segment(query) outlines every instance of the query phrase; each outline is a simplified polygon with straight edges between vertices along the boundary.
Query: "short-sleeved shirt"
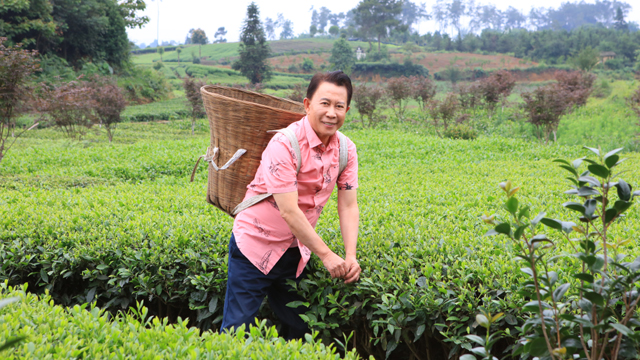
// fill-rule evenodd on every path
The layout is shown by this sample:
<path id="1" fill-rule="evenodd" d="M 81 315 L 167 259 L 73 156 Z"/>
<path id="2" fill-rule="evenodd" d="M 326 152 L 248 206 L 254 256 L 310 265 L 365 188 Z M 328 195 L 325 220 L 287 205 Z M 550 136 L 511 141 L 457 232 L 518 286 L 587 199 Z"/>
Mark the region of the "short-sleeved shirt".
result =
<path id="1" fill-rule="evenodd" d="M 264 193 L 277 193 L 298 192 L 298 205 L 314 228 L 336 184 L 340 190 L 349 190 L 358 188 L 358 164 L 355 144 L 348 138 L 348 160 L 347 165 L 339 178 L 339 142 L 337 134 L 333 135 L 326 147 L 318 137 L 306 117 L 292 124 L 288 128 L 294 131 L 299 142 L 301 157 L 301 169 L 296 177 L 297 164 L 296 155 L 287 137 L 279 133 L 274 136 L 262 154 L 261 162 L 254 179 L 248 186 L 245 198 Z M 281 215 L 273 196 L 239 213 L 235 218 L 233 232 L 239 249 L 263 274 L 268 274 L 288 248 L 298 246 L 301 256 L 296 276 L 300 276 L 311 255 L 311 250 L 298 241 Z"/>

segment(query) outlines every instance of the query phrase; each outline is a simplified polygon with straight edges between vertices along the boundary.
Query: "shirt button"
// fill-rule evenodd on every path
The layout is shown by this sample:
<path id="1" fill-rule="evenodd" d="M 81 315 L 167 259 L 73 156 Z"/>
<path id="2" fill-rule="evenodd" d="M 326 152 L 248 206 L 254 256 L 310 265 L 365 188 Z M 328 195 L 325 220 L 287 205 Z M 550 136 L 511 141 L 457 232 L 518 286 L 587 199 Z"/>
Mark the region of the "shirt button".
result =
<path id="1" fill-rule="evenodd" d="M 282 248 L 282 252 L 285 252 L 287 250 L 284 248 Z"/>

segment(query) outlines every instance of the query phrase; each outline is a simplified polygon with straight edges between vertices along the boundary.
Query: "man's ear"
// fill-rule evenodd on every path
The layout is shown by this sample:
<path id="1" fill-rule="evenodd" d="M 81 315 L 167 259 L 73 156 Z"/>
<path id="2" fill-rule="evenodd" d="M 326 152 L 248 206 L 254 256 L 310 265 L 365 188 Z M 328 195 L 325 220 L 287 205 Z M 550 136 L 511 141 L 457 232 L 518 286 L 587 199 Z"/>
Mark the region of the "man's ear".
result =
<path id="1" fill-rule="evenodd" d="M 304 106 L 305 110 L 305 112 L 308 114 L 309 113 L 310 101 L 309 99 L 305 97 L 303 101 Z"/>

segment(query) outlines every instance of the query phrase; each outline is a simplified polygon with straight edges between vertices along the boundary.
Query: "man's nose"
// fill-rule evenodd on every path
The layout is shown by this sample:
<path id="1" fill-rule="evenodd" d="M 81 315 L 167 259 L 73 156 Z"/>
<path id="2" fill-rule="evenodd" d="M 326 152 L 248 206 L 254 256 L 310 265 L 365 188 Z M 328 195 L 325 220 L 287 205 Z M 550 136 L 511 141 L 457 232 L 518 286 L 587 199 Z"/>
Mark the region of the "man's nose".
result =
<path id="1" fill-rule="evenodd" d="M 330 118 L 334 118 L 336 116 L 336 112 L 334 107 L 329 107 L 329 111 L 328 109 L 326 116 Z"/>

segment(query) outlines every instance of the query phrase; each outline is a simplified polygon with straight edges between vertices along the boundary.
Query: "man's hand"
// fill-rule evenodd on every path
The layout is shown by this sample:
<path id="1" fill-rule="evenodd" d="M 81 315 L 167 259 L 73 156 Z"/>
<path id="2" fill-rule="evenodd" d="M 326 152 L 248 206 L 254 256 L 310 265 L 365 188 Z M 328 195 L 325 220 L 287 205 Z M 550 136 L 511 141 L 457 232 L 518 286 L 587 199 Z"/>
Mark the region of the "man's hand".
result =
<path id="1" fill-rule="evenodd" d="M 356 258 L 355 257 L 351 258 L 351 257 L 346 259 L 345 263 L 348 271 L 345 277 L 344 276 L 345 282 L 346 283 L 353 283 L 358 281 L 360 276 L 361 270 L 361 268 Z"/>
<path id="2" fill-rule="evenodd" d="M 329 252 L 328 254 L 321 259 L 324 265 L 329 272 L 332 278 L 344 278 L 348 271 L 348 269 L 345 261 L 340 257 L 333 252 Z"/>

